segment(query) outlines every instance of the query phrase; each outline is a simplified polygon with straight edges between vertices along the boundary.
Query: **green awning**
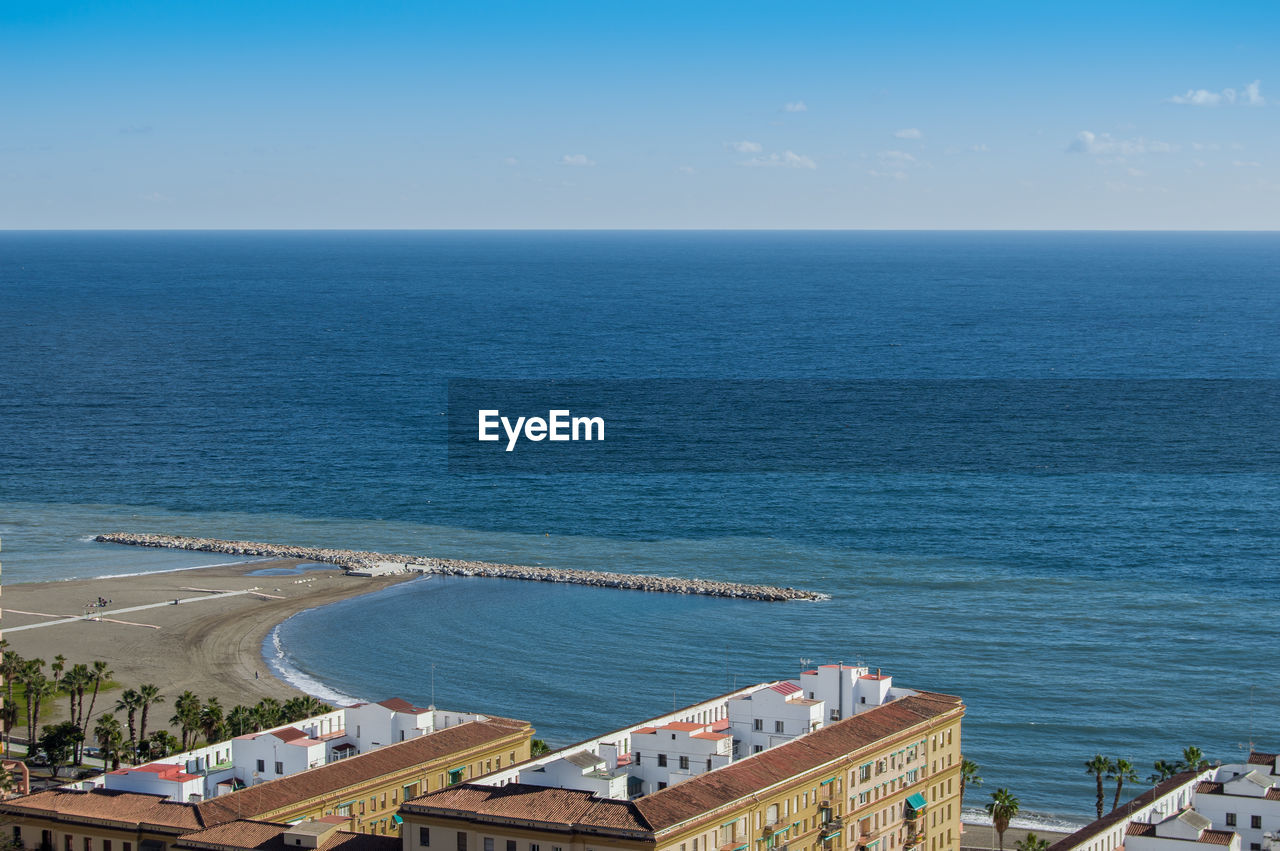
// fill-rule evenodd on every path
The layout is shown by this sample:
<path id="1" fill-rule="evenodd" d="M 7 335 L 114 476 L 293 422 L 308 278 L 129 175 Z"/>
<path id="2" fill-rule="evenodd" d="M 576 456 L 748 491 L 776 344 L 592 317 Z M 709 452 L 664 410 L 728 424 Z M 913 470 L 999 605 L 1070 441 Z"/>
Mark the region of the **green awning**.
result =
<path id="1" fill-rule="evenodd" d="M 825 785 L 829 784 L 834 783 L 835 779 L 836 778 L 830 778 L 832 779 L 823 780 L 820 785 Z"/>
<path id="2" fill-rule="evenodd" d="M 838 830 L 834 832 L 823 836 L 823 841 L 833 839 L 841 835 L 842 831 Z"/>
<path id="3" fill-rule="evenodd" d="M 392 819 L 395 824 L 399 825 L 403 823 L 403 818 L 398 814 L 394 814 Z"/>
<path id="4" fill-rule="evenodd" d="M 923 795 L 919 793 L 915 793 L 907 798 L 907 803 L 910 807 L 919 812 L 925 809 L 927 802 Z"/>

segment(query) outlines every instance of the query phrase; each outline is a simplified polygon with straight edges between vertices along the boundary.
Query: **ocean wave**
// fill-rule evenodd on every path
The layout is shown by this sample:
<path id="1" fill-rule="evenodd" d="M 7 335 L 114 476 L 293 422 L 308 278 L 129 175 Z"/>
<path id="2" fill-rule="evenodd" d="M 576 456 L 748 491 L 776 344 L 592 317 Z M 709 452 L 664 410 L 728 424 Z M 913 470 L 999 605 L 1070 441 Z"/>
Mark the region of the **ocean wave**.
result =
<path id="1" fill-rule="evenodd" d="M 280 634 L 283 623 L 276 626 L 263 641 L 262 655 L 266 663 L 276 677 L 302 691 L 329 703 L 337 705 L 350 705 L 362 702 L 361 698 L 355 697 L 332 688 L 294 666 L 283 647 Z"/>
<path id="2" fill-rule="evenodd" d="M 1010 828 L 1037 831 L 1035 830 L 1071 834 L 1090 822 L 1086 818 L 1050 813 L 1040 813 L 1032 811 L 1023 811 L 1013 818 L 1010 823 Z M 992 819 L 983 809 L 965 808 L 962 812 L 962 821 L 967 824 L 992 826 Z"/>

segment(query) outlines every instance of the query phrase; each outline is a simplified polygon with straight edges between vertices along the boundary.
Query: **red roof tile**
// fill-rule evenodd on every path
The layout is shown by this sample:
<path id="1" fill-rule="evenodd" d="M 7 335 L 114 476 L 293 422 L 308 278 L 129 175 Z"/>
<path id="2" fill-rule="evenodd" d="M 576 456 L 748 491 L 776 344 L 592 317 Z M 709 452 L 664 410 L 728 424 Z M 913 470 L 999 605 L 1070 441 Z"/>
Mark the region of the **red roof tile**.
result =
<path id="1" fill-rule="evenodd" d="M 291 826 L 249 820 L 238 820 L 182 836 L 174 845 L 180 848 L 221 849 L 254 849 L 258 851 L 284 851 L 295 846 L 286 846 L 284 836 Z M 402 843 L 400 837 L 382 836 L 341 831 L 333 831 L 318 847 L 318 851 L 399 851 Z"/>
<path id="2" fill-rule="evenodd" d="M 1233 831 L 1229 831 L 1210 829 L 1205 829 L 1201 834 L 1199 841 L 1203 843 L 1227 846 L 1230 845 L 1235 835 Z"/>
<path id="3" fill-rule="evenodd" d="M 706 728 L 707 724 L 702 724 L 691 722 L 677 722 L 666 723 L 661 729 L 666 730 L 671 730 L 687 732 L 693 732 L 700 731 Z"/>
<path id="4" fill-rule="evenodd" d="M 390 698 L 379 702 L 378 705 L 396 712 L 402 712 L 416 714 L 421 714 L 430 711 L 426 708 L 417 707 L 400 698 Z"/>
<path id="5" fill-rule="evenodd" d="M 310 738 L 308 734 L 293 726 L 271 731 L 271 735 L 285 742 L 293 742 L 302 739 L 306 739 Z"/>
<path id="6" fill-rule="evenodd" d="M 196 830 L 203 826 L 193 805 L 168 801 L 164 795 L 97 789 L 90 791 L 70 790 L 61 788 L 36 793 L 0 803 L 0 814 L 28 814 L 50 816 L 73 820 L 79 818 L 120 823 L 130 827 L 144 824 L 181 829 L 185 831 Z"/>
<path id="7" fill-rule="evenodd" d="M 591 792 L 513 783 L 501 787 L 461 784 L 426 794 L 403 804 L 402 812 L 436 813 L 472 820 L 476 817 L 493 817 L 526 821 L 568 829 L 578 825 L 585 828 L 639 832 L 648 832 L 652 829 L 639 815 L 632 802 L 597 798 Z"/>
<path id="8" fill-rule="evenodd" d="M 770 686 L 769 687 L 770 689 L 778 693 L 785 695 L 793 694 L 801 691 L 800 687 L 792 683 L 783 681 Z"/>

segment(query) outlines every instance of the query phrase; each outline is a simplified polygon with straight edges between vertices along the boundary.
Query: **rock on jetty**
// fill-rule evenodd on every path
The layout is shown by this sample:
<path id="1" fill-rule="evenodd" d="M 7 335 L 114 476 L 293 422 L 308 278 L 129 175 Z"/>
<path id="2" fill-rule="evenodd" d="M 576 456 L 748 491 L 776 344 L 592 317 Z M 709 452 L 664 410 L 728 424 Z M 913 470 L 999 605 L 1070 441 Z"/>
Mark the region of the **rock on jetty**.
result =
<path id="1" fill-rule="evenodd" d="M 334 564 L 353 574 L 372 575 L 393 572 L 417 572 L 441 575 L 486 577 L 575 584 L 610 588 L 745 599 L 762 601 L 815 600 L 829 599 L 829 595 L 792 588 L 695 579 L 559 568 L 512 565 L 327 548 L 295 546 L 172 535 L 109 533 L 96 536 L 94 541 L 151 547 L 189 550 L 243 556 L 283 558 Z"/>

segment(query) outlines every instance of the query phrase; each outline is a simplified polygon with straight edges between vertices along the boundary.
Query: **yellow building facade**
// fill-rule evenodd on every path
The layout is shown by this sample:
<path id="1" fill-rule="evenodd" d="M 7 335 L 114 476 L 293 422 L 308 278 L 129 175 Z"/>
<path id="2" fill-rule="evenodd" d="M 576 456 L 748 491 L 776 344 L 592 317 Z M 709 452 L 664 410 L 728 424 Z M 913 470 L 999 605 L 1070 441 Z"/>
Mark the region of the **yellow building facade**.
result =
<path id="1" fill-rule="evenodd" d="M 429 793 L 402 806 L 404 851 L 959 851 L 962 701 L 947 695 L 916 693 L 832 724 L 794 740 L 632 801 L 605 801 L 586 792 L 512 784 L 495 788 L 475 784 Z"/>

